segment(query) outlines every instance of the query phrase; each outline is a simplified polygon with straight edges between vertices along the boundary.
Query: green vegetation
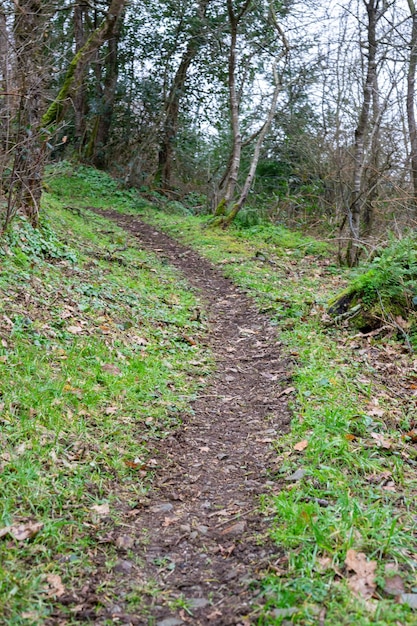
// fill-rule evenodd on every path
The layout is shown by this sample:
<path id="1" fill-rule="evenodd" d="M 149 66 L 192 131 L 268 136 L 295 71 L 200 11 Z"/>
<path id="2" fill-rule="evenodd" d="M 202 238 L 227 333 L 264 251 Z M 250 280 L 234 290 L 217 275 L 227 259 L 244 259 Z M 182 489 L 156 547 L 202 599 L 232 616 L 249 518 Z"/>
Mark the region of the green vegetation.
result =
<path id="1" fill-rule="evenodd" d="M 293 381 L 295 392 L 292 404 L 294 415 L 291 433 L 276 442 L 277 462 L 275 495 L 264 497 L 263 507 L 271 522 L 271 536 L 286 553 L 275 572 L 265 574 L 263 591 L 266 606 L 259 620 L 260 625 L 291 623 L 312 626 L 325 616 L 325 625 L 415 624 L 416 618 L 407 604 L 399 604 L 386 589 L 388 580 L 394 575 L 400 576 L 405 590 L 413 590 L 416 586 L 414 493 L 417 483 L 415 468 L 417 455 L 407 433 L 415 419 L 415 408 L 400 402 L 392 391 L 392 381 L 387 381 L 385 371 L 380 376 L 374 362 L 383 357 L 384 349 L 364 343 L 358 356 L 358 339 L 350 337 L 346 331 L 329 326 L 326 311 L 328 300 L 346 285 L 348 277 L 326 259 L 326 245 L 285 229 L 262 225 L 244 229 L 237 224 L 226 232 L 210 229 L 205 218 L 178 215 L 174 217 L 141 205 L 140 210 L 142 216 L 198 250 L 205 256 L 222 267 L 225 273 L 251 294 L 280 330 L 284 352 L 296 358 Z M 352 574 L 344 565 L 348 549 L 365 554 L 368 560 L 377 562 L 377 586 L 373 595 L 378 599 L 361 599 L 350 593 L 349 584 Z M 389 350 L 401 364 L 407 359 L 401 345 L 393 344 Z M 290 480 L 297 470 L 302 470 L 299 479 Z"/>
<path id="2" fill-rule="evenodd" d="M 410 329 L 413 336 L 415 332 L 415 309 L 417 302 L 417 237 L 412 231 L 408 236 L 398 240 L 394 240 L 386 247 L 380 250 L 370 263 L 365 264 L 354 273 L 346 289 L 336 297 L 330 308 L 330 313 L 341 316 L 351 321 L 354 326 L 361 329 L 372 329 L 387 324 L 402 331 Z"/>
<path id="3" fill-rule="evenodd" d="M 102 527 L 99 521 L 103 516 L 116 525 L 121 501 L 133 508 L 147 490 L 154 466 L 150 453 L 155 442 L 179 424 L 199 384 L 196 377 L 204 376 L 210 369 L 209 354 L 184 340 L 185 333 L 199 339 L 205 328 L 191 319 L 197 299 L 175 272 L 148 253 L 126 244 L 126 235 L 114 225 L 93 215 L 87 222 L 73 212 L 63 209 L 56 195 L 45 198 L 45 225 L 36 232 L 24 221 L 17 220 L 0 250 L 0 420 L 1 424 L 0 445 L 0 613 L 2 624 L 42 624 L 47 617 L 56 580 L 50 576 L 60 576 L 67 594 L 90 578 L 91 562 Z M 106 551 L 110 570 L 114 564 L 115 547 L 110 545 Z M 115 204 L 119 199 L 106 176 L 108 196 Z M 77 177 L 77 184 L 82 193 L 83 177 Z M 105 195 L 105 188 L 98 187 L 92 191 Z"/>
<path id="4" fill-rule="evenodd" d="M 88 225 L 75 214 L 92 205 L 136 213 L 198 249 L 252 296 L 279 330 L 282 353 L 294 361 L 293 378 L 286 389 L 294 414 L 291 432 L 275 442 L 276 460 L 270 479 L 273 486 L 260 505 L 270 521 L 270 534 L 284 554 L 264 576 L 258 626 L 294 623 L 306 626 L 416 624 L 415 613 L 405 604 L 399 604 L 395 595 L 415 592 L 417 570 L 414 496 L 417 482 L 414 434 L 416 410 L 407 390 L 415 388 L 415 372 L 402 346 L 394 342 L 382 345 L 329 324 L 327 301 L 344 288 L 348 279 L 331 261 L 328 246 L 280 227 L 235 225 L 225 233 L 209 228 L 207 218 L 157 211 L 101 173 L 82 168 L 77 173 L 64 165 L 62 173 L 51 180 L 45 209 L 59 236 L 45 235 L 46 245 L 19 229 L 3 252 L 2 298 L 2 379 L 3 463 L 4 526 L 32 520 L 45 524 L 32 540 L 24 544 L 2 539 L 1 609 L 4 615 L 35 611 L 41 616 L 47 615 L 48 598 L 38 594 L 45 585 L 45 572 L 59 573 L 68 587 L 75 576 L 88 576 L 88 553 L 95 539 L 91 507 L 108 503 L 115 519 L 119 496 L 135 501 L 146 488 L 146 461 L 151 441 L 174 426 L 197 386 L 190 376 L 197 349 L 181 342 L 183 329 L 198 335 L 200 327 L 189 319 L 195 298 L 178 283 L 174 272 L 154 259 L 131 248 L 120 252 L 120 233 L 116 227 L 90 214 Z M 378 567 L 371 597 L 358 597 L 352 593 L 354 575 L 345 564 L 349 549 L 363 554 Z M 386 250 L 372 267 L 397 267 Z M 112 493 L 113 477 L 123 477 L 126 493 Z M 209 371 L 208 355 L 200 353 L 199 360 L 208 363 L 199 374 Z M 398 594 L 389 591 L 389 581 L 396 577 Z M 62 202 L 70 203 L 71 211 L 61 209 Z M 23 292 L 29 298 L 22 311 Z"/>

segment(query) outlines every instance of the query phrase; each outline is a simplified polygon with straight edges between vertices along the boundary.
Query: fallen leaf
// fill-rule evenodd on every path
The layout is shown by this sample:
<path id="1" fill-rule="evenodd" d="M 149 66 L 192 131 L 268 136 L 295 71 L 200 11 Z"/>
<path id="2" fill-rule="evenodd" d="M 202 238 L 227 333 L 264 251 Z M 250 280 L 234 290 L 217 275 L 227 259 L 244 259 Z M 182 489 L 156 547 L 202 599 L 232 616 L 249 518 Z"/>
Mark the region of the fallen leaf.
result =
<path id="1" fill-rule="evenodd" d="M 83 332 L 83 328 L 80 326 L 70 326 L 68 327 L 67 328 L 67 332 L 71 333 L 72 334 L 79 334 Z"/>
<path id="2" fill-rule="evenodd" d="M 92 515 L 95 520 L 99 519 L 108 515 L 109 515 L 110 511 L 109 504 L 105 503 L 101 505 L 93 505 L 90 510 L 92 511 Z"/>
<path id="3" fill-rule="evenodd" d="M 288 387 L 278 394 L 278 398 L 284 395 L 288 395 L 296 391 L 295 387 Z"/>
<path id="4" fill-rule="evenodd" d="M 367 599 L 371 598 L 376 588 L 375 576 L 377 565 L 377 561 L 368 561 L 364 553 L 359 553 L 352 549 L 347 551 L 345 562 L 347 569 L 353 571 L 355 574 L 348 579 L 348 585 L 352 592 L 357 596 Z"/>
<path id="5" fill-rule="evenodd" d="M 372 438 L 376 441 L 378 446 L 386 449 L 390 449 L 392 447 L 392 443 L 385 438 L 381 433 L 371 432 L 370 434 Z"/>
<path id="6" fill-rule="evenodd" d="M 135 470 L 144 469 L 148 466 L 147 465 L 143 463 L 144 462 L 137 458 L 132 461 L 125 459 L 123 461 L 126 466 L 132 469 L 137 469 Z"/>
<path id="7" fill-rule="evenodd" d="M 325 556 L 321 557 L 316 558 L 316 561 L 319 567 L 318 566 L 318 570 L 325 571 L 333 568 L 332 567 L 333 562 L 332 558 Z"/>
<path id="8" fill-rule="evenodd" d="M 241 534 L 245 531 L 246 527 L 246 522 L 244 521 L 240 521 L 227 527 L 221 532 L 222 535 L 226 535 L 235 536 Z"/>
<path id="9" fill-rule="evenodd" d="M 216 620 L 218 617 L 222 617 L 222 613 L 219 610 L 215 609 L 214 611 L 207 615 L 207 619 L 210 621 Z"/>
<path id="10" fill-rule="evenodd" d="M 16 525 L 12 525 L 9 529 L 9 533 L 12 537 L 18 541 L 23 541 L 27 539 L 32 538 L 42 529 L 44 523 L 38 522 L 29 522 L 25 524 Z"/>
<path id="11" fill-rule="evenodd" d="M 102 367 L 103 370 L 110 374 L 117 376 L 121 374 L 122 373 L 121 371 L 116 365 L 112 364 L 104 364 Z"/>
<path id="12" fill-rule="evenodd" d="M 396 574 L 396 575 L 389 577 L 384 578 L 384 585 L 383 589 L 386 594 L 397 596 L 402 594 L 405 592 L 404 585 L 404 581 L 400 575 Z"/>
<path id="13" fill-rule="evenodd" d="M 344 435 L 345 439 L 349 441 L 354 441 L 356 440 L 356 436 L 352 434 L 348 433 Z"/>
<path id="14" fill-rule="evenodd" d="M 105 409 L 105 414 L 107 415 L 111 415 L 116 413 L 118 409 L 118 407 L 114 406 L 110 406 Z"/>
<path id="15" fill-rule="evenodd" d="M 413 593 L 402 593 L 400 596 L 400 601 L 402 604 L 406 604 L 412 609 L 416 610 L 417 608 L 417 594 Z"/>
<path id="16" fill-rule="evenodd" d="M 306 449 L 308 445 L 308 440 L 303 440 L 294 445 L 294 450 L 296 451 L 300 451 L 300 452 Z"/>
<path id="17" fill-rule="evenodd" d="M 176 517 L 165 517 L 163 522 L 162 525 L 164 527 L 168 527 L 178 521 L 178 518 Z"/>
<path id="18" fill-rule="evenodd" d="M 0 529 L 0 539 L 4 537 L 9 534 L 10 528 L 11 527 L 7 526 Z"/>
<path id="19" fill-rule="evenodd" d="M 65 589 L 62 583 L 61 577 L 55 574 L 51 574 L 46 577 L 49 587 L 47 594 L 48 597 L 59 597 L 65 594 Z"/>
<path id="20" fill-rule="evenodd" d="M 115 545 L 119 548 L 124 549 L 128 549 L 133 547 L 135 542 L 134 538 L 128 535 L 119 535 L 115 541 Z"/>
<path id="21" fill-rule="evenodd" d="M 133 342 L 141 346 L 145 346 L 148 345 L 148 341 L 144 338 L 136 335 L 132 337 Z"/>
<path id="22" fill-rule="evenodd" d="M 191 337 L 184 334 L 182 336 L 183 341 L 184 341 L 190 345 L 192 346 L 196 346 L 197 344 L 197 342 Z"/>

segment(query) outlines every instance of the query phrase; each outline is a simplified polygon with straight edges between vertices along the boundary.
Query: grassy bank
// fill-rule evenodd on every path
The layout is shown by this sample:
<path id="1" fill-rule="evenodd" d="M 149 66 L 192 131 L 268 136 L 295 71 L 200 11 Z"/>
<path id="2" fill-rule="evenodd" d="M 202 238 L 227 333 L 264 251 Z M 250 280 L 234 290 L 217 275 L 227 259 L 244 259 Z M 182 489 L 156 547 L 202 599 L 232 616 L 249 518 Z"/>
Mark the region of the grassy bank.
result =
<path id="1" fill-rule="evenodd" d="M 154 444 L 179 424 L 204 376 L 210 369 L 210 356 L 197 344 L 204 333 L 203 325 L 192 320 L 197 299 L 177 273 L 154 257 L 135 248 L 114 225 L 95 216 L 86 221 L 75 212 L 61 207 L 72 199 L 48 195 L 44 207 L 47 223 L 39 233 L 20 220 L 0 248 L 0 493 L 0 622 L 8 625 L 43 624 L 50 613 L 52 602 L 89 581 L 92 558 L 101 552 L 110 572 L 120 551 L 112 539 L 103 548 L 103 538 L 117 528 L 119 517 L 143 499 L 156 466 L 150 454 Z M 184 340 L 184 335 L 193 336 L 197 346 Z"/>

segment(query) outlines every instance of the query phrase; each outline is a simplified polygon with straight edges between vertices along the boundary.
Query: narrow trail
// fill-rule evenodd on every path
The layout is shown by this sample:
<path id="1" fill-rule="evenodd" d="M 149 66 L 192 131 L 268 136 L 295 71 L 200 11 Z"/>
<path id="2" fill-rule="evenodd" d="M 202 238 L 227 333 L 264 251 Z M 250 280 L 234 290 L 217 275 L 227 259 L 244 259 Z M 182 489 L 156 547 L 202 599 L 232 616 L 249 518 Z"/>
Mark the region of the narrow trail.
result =
<path id="1" fill-rule="evenodd" d="M 277 469 L 271 441 L 287 430 L 290 419 L 284 389 L 288 387 L 291 367 L 280 355 L 276 333 L 266 317 L 258 312 L 252 301 L 209 263 L 194 252 L 136 218 L 108 210 L 95 210 L 136 237 L 140 246 L 162 256 L 179 269 L 192 286 L 198 289 L 209 321 L 208 341 L 216 362 L 217 371 L 193 405 L 194 413 L 179 429 L 161 443 L 155 457 L 159 467 L 149 502 L 130 523 L 135 529 L 135 536 L 147 539 L 135 548 L 142 551 L 144 566 L 142 570 L 120 562 L 123 574 L 116 614 L 117 623 L 174 626 L 187 623 L 224 625 L 256 623 L 256 605 L 263 602 L 256 599 L 256 580 L 280 557 L 279 548 L 267 539 L 267 518 L 257 512 L 258 496 L 274 486 L 269 473 Z M 123 600 L 123 587 L 134 587 L 135 581 L 154 580 L 160 591 L 154 597 L 146 596 L 150 618 L 130 614 Z M 110 609 L 105 618 L 116 617 Z"/>

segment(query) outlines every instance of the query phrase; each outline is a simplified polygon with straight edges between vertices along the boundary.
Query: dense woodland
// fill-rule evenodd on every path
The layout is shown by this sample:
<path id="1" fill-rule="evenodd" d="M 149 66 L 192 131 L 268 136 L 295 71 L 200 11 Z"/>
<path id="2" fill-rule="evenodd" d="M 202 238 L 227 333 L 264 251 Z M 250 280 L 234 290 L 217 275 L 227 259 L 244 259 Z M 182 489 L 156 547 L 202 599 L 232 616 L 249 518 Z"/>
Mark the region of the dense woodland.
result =
<path id="1" fill-rule="evenodd" d="M 254 0 L 190 0 L 174 1 L 142 0 L 82 1 L 4 0 L 0 7 L 1 221 L 4 230 L 19 210 L 37 225 L 45 166 L 49 160 L 75 159 L 110 171 L 123 185 L 136 187 L 156 198 L 162 196 L 195 212 L 213 211 L 217 223 L 226 226 L 242 210 L 247 219 L 264 217 L 287 224 L 327 222 L 340 239 L 340 259 L 354 266 L 362 253 L 373 249 L 376 239 L 390 230 L 398 234 L 414 224 L 417 205 L 417 135 L 415 103 L 417 56 L 417 12 L 414 0 L 353 0 L 343 3 Z"/>

